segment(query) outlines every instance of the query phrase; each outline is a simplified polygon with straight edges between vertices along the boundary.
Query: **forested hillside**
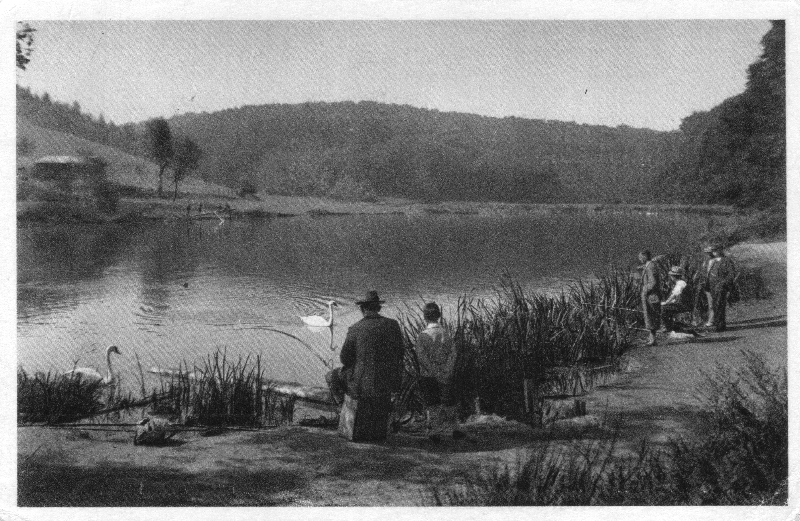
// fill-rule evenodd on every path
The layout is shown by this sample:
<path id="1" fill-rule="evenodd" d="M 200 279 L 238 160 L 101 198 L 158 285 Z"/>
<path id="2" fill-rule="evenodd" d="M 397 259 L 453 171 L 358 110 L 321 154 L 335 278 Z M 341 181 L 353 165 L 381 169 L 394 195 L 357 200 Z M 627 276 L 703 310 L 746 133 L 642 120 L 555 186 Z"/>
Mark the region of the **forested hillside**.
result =
<path id="1" fill-rule="evenodd" d="M 785 25 L 785 21 L 773 21 L 771 29 L 762 40 L 763 52 L 759 59 L 749 67 L 746 91 L 727 99 L 709 111 L 694 113 L 682 121 L 679 153 L 666 169 L 661 179 L 666 193 L 672 193 L 675 200 L 705 203 L 709 202 L 733 204 L 740 207 L 766 210 L 781 219 L 784 227 L 786 202 Z"/>
<path id="2" fill-rule="evenodd" d="M 371 102 L 306 103 L 302 104 L 246 106 L 210 113 L 180 115 L 167 120 L 174 134 L 191 138 L 203 151 L 196 176 L 237 189 L 249 183 L 266 193 L 361 198 L 380 195 L 436 200 L 494 200 L 524 202 L 655 202 L 659 201 L 732 204 L 745 208 L 765 209 L 785 219 L 786 188 L 785 145 L 785 23 L 777 20 L 763 39 L 764 53 L 749 69 L 746 90 L 710 110 L 685 117 L 678 132 L 664 132 L 620 126 L 615 128 L 509 117 L 495 118 Z M 149 148 L 145 122 L 120 126 L 82 113 L 79 105 L 53 102 L 47 94 L 38 95 L 17 87 L 17 114 L 34 125 L 71 134 L 142 156 L 148 156 Z"/>
<path id="3" fill-rule="evenodd" d="M 672 157 L 677 143 L 677 134 L 624 127 L 613 128 L 517 118 L 493 118 L 369 102 L 250 106 L 208 114 L 186 114 L 170 119 L 170 125 L 196 140 L 207 156 L 198 173 L 205 179 L 248 179 L 270 192 L 289 194 L 358 194 L 395 195 L 416 198 L 519 201 L 650 201 L 655 195 L 646 188 L 662 167 Z"/>
<path id="4" fill-rule="evenodd" d="M 267 193 L 351 197 L 385 195 L 436 200 L 448 199 L 526 201 L 650 202 L 657 197 L 650 184 L 673 155 L 678 142 L 677 134 L 621 126 L 616 128 L 517 118 L 494 118 L 370 102 L 248 106 L 211 113 L 180 115 L 168 121 L 175 134 L 191 137 L 204 152 L 196 175 L 205 180 L 237 188 L 248 181 Z M 77 104 L 62 104 L 17 88 L 18 114 L 37 126 L 61 130 L 141 156 L 149 154 L 144 124 L 120 126 L 83 114 Z"/>

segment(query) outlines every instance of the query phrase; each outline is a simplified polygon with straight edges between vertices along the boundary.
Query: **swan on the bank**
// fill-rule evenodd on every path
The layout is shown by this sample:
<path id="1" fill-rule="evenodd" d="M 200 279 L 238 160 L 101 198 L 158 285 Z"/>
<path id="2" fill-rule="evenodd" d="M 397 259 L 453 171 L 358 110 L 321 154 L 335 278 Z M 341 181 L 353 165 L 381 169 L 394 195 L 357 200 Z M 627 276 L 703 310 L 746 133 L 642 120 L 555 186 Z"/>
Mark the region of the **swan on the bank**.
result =
<path id="1" fill-rule="evenodd" d="M 329 301 L 328 304 L 329 312 L 329 316 L 327 320 L 323 317 L 315 315 L 307 316 L 301 316 L 300 318 L 307 326 L 316 327 L 331 327 L 333 324 L 333 307 L 338 307 L 337 301 Z"/>
<path id="2" fill-rule="evenodd" d="M 110 385 L 116 382 L 116 375 L 113 373 L 111 363 L 111 353 L 121 354 L 116 345 L 111 345 L 106 350 L 106 355 L 107 373 L 105 377 L 99 373 L 96 369 L 83 367 L 73 369 L 64 373 L 64 376 L 71 377 L 80 377 L 83 381 L 90 382 L 100 382 L 105 385 Z"/>

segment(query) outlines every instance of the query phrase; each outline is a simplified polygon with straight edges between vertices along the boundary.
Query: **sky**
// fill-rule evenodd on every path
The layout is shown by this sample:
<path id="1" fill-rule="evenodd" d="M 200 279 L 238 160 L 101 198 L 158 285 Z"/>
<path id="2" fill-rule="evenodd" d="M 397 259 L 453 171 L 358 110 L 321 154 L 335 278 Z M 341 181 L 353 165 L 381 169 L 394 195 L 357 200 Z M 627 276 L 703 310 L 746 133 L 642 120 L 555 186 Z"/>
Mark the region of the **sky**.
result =
<path id="1" fill-rule="evenodd" d="M 761 54 L 760 40 L 770 27 L 767 20 L 547 21 L 543 20 L 375 21 L 104 21 L 30 21 L 36 30 L 33 56 L 27 71 L 17 71 L 17 83 L 62 102 L 78 101 L 84 110 L 120 124 L 189 112 L 209 112 L 246 105 L 316 101 L 368 100 L 500 117 L 507 116 L 674 130 L 689 113 L 710 108 L 745 89 L 747 67 Z"/>

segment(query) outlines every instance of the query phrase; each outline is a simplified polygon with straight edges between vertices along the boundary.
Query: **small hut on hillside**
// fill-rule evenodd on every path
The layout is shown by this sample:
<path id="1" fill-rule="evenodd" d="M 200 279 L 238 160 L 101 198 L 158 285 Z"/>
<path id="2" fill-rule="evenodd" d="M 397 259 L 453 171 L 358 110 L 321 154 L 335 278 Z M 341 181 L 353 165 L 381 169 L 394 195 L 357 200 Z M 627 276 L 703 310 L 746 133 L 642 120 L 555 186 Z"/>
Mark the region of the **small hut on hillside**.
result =
<path id="1" fill-rule="evenodd" d="M 99 180 L 105 178 L 105 161 L 100 157 L 70 156 L 44 156 L 35 161 L 32 170 L 32 176 L 42 180 L 57 182 L 67 189 L 73 189 L 73 181 L 80 185 L 85 185 L 94 180 Z"/>

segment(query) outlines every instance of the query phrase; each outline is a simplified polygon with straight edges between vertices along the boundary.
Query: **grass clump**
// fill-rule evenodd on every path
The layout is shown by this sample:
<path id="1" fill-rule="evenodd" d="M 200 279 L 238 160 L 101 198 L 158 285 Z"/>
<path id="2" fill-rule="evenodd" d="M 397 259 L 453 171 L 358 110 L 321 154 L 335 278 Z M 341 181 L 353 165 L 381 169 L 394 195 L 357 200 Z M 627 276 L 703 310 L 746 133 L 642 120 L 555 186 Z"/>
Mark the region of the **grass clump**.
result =
<path id="1" fill-rule="evenodd" d="M 192 371 L 180 371 L 163 382 L 159 393 L 153 395 L 154 412 L 180 417 L 184 423 L 208 426 L 240 426 L 257 427 L 291 420 L 293 400 L 276 395 L 264 376 L 259 355 L 253 360 L 249 357 L 232 362 L 228 360 L 225 352 L 218 351 L 206 358 L 203 366 Z"/>
<path id="2" fill-rule="evenodd" d="M 581 440 L 568 447 L 557 446 L 553 441 L 520 459 L 515 466 L 498 467 L 482 475 L 470 477 L 464 485 L 432 489 L 433 502 L 438 505 L 523 506 L 574 505 L 785 505 L 788 499 L 788 399 L 786 373 L 770 369 L 762 356 L 745 351 L 746 366 L 738 371 L 719 371 L 710 376 L 703 392 L 706 422 L 698 432 L 703 433 L 695 440 L 672 440 L 665 450 L 655 450 L 643 444 L 635 457 L 615 457 L 616 438 L 601 440 Z"/>
<path id="3" fill-rule="evenodd" d="M 72 378 L 50 373 L 37 372 L 32 376 L 20 368 L 17 372 L 17 394 L 18 422 L 25 423 L 33 423 L 44 422 L 49 424 L 70 421 L 89 416 L 102 410 L 105 406 L 103 399 L 104 390 L 102 382 L 87 380 L 78 377 Z"/>

